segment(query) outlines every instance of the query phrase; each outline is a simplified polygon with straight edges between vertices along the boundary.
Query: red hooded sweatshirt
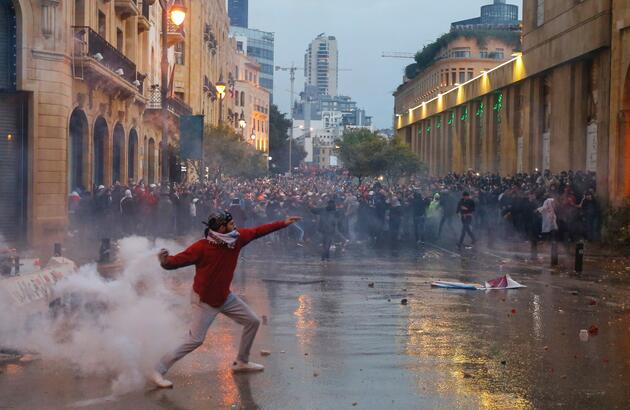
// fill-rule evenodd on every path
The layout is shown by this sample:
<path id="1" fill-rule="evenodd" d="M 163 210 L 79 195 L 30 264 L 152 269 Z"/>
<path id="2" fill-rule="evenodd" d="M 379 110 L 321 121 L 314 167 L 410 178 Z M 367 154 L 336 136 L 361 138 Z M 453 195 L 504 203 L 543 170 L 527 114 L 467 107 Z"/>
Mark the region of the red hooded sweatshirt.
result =
<path id="1" fill-rule="evenodd" d="M 254 228 L 244 228 L 238 230 L 240 234 L 233 249 L 223 245 L 214 244 L 206 239 L 199 240 L 182 252 L 173 256 L 169 256 L 166 263 L 161 266 L 168 270 L 172 270 L 192 265 L 196 266 L 193 289 L 199 296 L 202 302 L 216 308 L 222 306 L 231 292 L 230 287 L 234 274 L 241 249 L 250 242 L 273 232 L 289 226 L 283 221 L 279 221 Z"/>

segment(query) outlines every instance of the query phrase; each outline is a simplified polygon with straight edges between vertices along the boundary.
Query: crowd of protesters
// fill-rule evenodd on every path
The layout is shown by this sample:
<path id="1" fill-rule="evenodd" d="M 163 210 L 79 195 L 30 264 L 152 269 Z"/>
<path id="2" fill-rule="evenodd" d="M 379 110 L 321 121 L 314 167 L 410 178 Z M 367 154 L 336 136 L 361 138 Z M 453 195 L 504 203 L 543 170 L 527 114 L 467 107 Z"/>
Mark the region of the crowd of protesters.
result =
<path id="1" fill-rule="evenodd" d="M 461 247 L 466 234 L 474 242 L 483 238 L 490 246 L 496 241 L 536 241 L 548 235 L 562 241 L 588 240 L 597 242 L 601 230 L 602 214 L 596 195 L 596 179 L 593 173 L 569 171 L 554 175 L 548 171 L 505 177 L 489 174 L 480 174 L 471 170 L 461 175 L 452 173 L 443 178 L 422 178 L 412 179 L 403 184 L 386 185 L 379 179 L 356 179 L 341 171 L 322 174 L 300 174 L 250 180 L 227 178 L 206 183 L 178 184 L 163 187 L 153 184 L 147 185 L 142 181 L 124 186 L 118 183 L 111 187 L 99 186 L 92 193 L 74 191 L 69 199 L 72 225 L 79 235 L 116 238 L 135 234 L 156 237 L 198 235 L 202 230 L 202 222 L 214 210 L 229 210 L 238 226 L 246 227 L 284 218 L 288 215 L 299 215 L 304 219 L 284 233 L 291 240 L 282 242 L 303 246 L 307 244 L 322 244 L 322 259 L 330 258 L 330 249 L 352 243 L 364 243 L 396 251 L 403 244 L 420 244 L 426 241 L 452 241 Z"/>

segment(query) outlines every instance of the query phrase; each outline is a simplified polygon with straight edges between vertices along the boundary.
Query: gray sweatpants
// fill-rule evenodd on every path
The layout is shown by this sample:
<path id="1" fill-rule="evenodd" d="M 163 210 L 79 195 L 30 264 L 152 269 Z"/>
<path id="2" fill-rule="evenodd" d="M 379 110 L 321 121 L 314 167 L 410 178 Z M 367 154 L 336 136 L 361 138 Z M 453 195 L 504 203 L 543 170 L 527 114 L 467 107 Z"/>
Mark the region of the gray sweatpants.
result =
<path id="1" fill-rule="evenodd" d="M 251 348 L 258 329 L 260 325 L 260 320 L 257 316 L 244 301 L 234 294 L 230 294 L 225 302 L 221 307 L 217 308 L 212 307 L 200 301 L 198 295 L 193 291 L 192 298 L 192 321 L 190 329 L 185 341 L 176 349 L 162 358 L 155 369 L 163 375 L 179 360 L 202 345 L 210 326 L 218 314 L 222 313 L 244 327 L 242 335 L 237 359 L 243 362 L 248 362 Z"/>

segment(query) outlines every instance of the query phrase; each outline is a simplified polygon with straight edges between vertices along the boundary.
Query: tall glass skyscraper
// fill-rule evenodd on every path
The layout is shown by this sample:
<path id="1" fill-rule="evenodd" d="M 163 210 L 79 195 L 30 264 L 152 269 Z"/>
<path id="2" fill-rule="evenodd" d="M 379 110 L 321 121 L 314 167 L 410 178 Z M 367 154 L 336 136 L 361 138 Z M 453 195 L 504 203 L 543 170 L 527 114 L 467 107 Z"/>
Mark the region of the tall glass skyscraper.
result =
<path id="1" fill-rule="evenodd" d="M 260 64 L 261 68 L 260 77 L 260 85 L 271 93 L 273 99 L 274 67 L 274 33 L 254 29 L 232 26 L 230 29 L 232 35 L 236 41 L 238 50 L 243 52 Z"/>
<path id="2" fill-rule="evenodd" d="M 248 28 L 248 0 L 228 0 L 228 14 L 231 21 L 231 25 L 237 27 Z"/>

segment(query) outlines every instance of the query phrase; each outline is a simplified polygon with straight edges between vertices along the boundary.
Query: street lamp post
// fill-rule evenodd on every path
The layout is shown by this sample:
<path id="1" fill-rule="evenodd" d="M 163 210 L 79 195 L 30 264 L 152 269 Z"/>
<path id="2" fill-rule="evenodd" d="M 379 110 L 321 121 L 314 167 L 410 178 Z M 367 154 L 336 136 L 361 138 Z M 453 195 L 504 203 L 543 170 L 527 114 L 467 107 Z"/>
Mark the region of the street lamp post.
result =
<path id="1" fill-rule="evenodd" d="M 218 95 L 219 101 L 219 119 L 218 124 L 222 126 L 223 116 L 223 100 L 225 96 L 226 84 L 223 79 L 223 74 L 221 74 L 219 80 L 216 85 L 216 90 Z"/>
<path id="2" fill-rule="evenodd" d="M 168 129 L 168 107 L 167 103 L 168 89 L 168 70 L 169 66 L 168 59 L 168 30 L 169 18 L 178 28 L 184 21 L 186 16 L 187 10 L 180 0 L 174 0 L 170 2 L 166 0 L 160 0 L 159 3 L 162 9 L 162 45 L 161 68 L 161 80 L 162 136 L 162 165 L 161 173 L 163 185 L 169 183 L 169 167 L 168 148 L 169 144 Z"/>
<path id="3" fill-rule="evenodd" d="M 245 138 L 244 133 L 247 123 L 246 123 L 244 115 L 244 111 L 242 110 L 238 123 L 239 127 L 241 130 L 241 132 L 243 139 Z"/>

